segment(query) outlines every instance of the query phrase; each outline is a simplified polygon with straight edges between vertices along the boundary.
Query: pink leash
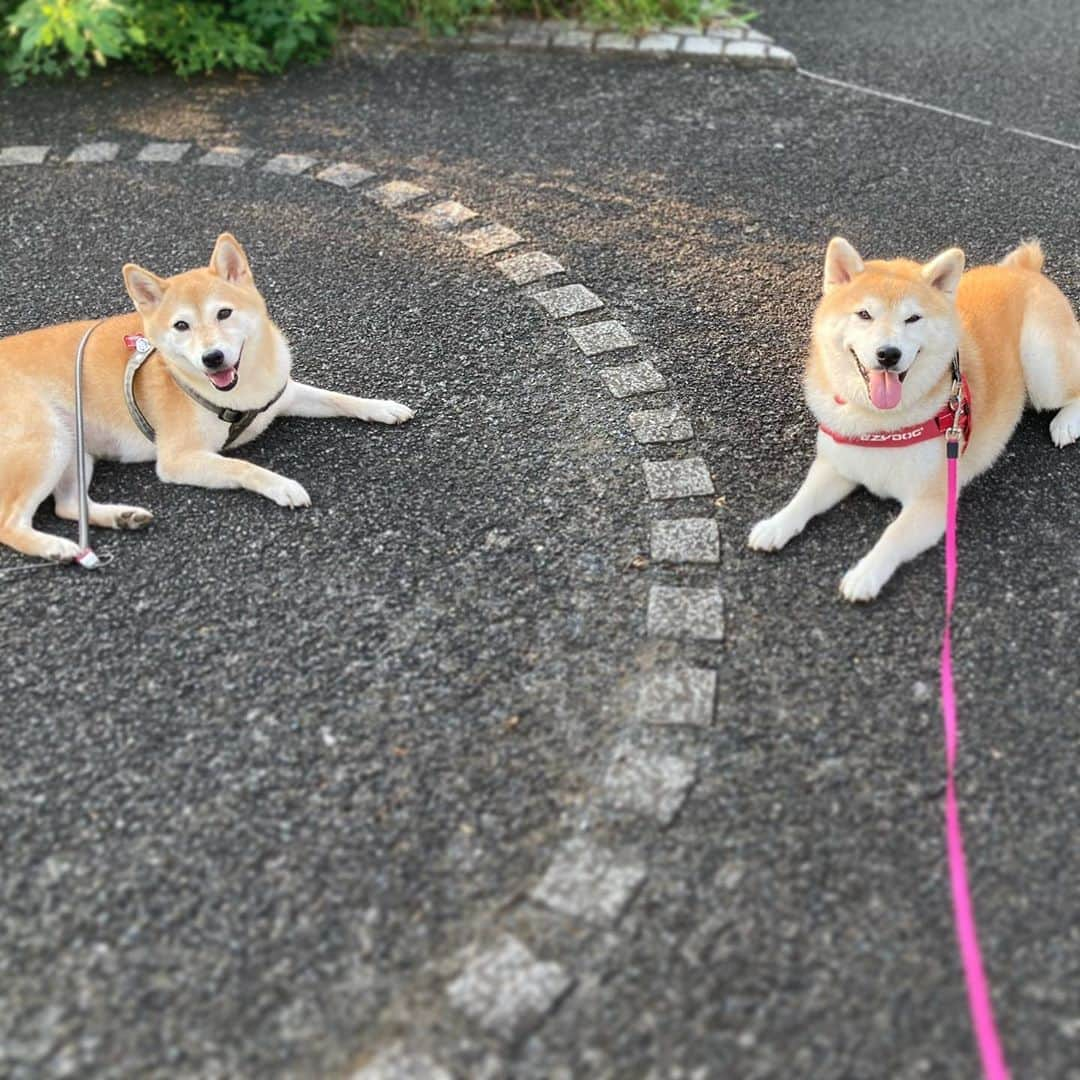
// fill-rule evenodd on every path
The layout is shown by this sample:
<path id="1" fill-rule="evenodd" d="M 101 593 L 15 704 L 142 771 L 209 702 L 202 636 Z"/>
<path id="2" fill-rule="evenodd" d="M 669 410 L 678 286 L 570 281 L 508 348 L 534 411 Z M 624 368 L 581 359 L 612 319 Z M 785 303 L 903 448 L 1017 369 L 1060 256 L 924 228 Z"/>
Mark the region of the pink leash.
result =
<path id="1" fill-rule="evenodd" d="M 957 474 L 960 433 L 955 426 L 947 434 L 947 474 L 946 561 L 946 607 L 941 656 L 941 689 L 946 755 L 946 780 L 945 805 L 947 849 L 957 938 L 966 980 L 969 1010 L 985 1077 L 989 1080 L 1008 1080 L 1009 1074 L 994 1017 L 987 979 L 984 971 L 969 886 L 954 776 L 958 738 L 958 726 L 951 657 L 951 622 L 958 567 L 956 533 L 958 491 Z"/>

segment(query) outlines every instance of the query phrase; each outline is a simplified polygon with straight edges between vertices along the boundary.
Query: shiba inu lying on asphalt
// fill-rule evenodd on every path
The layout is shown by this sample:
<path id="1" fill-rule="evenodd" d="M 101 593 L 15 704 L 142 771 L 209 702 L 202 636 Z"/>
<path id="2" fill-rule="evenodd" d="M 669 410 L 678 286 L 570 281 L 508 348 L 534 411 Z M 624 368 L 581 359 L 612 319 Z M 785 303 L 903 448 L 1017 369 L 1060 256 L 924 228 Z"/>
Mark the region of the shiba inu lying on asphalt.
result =
<path id="1" fill-rule="evenodd" d="M 164 279 L 130 263 L 123 268 L 124 280 L 138 312 L 106 319 L 94 328 L 86 346 L 84 380 L 88 478 L 95 458 L 132 462 L 156 460 L 157 475 L 164 481 L 213 488 L 246 488 L 289 508 L 311 505 L 301 484 L 241 460 L 220 455 L 224 446 L 245 444 L 266 429 L 276 416 L 347 417 L 393 425 L 412 418 L 412 410 L 393 401 L 364 399 L 319 389 L 290 379 L 291 354 L 284 337 L 270 319 L 240 244 L 227 232 L 216 241 L 209 266 Z M 52 493 L 58 517 L 76 519 L 79 499 L 73 429 L 75 355 L 82 336 L 94 323 L 81 321 L 28 332 L 0 340 L 0 542 L 28 555 L 71 561 L 80 551 L 74 542 L 33 529 L 32 518 L 39 504 Z M 132 530 L 149 524 L 153 514 L 139 507 L 90 503 L 91 525 Z M 128 362 L 137 347 L 142 366 Z"/>
<path id="2" fill-rule="evenodd" d="M 899 500 L 903 508 L 870 551 L 843 578 L 839 589 L 849 601 L 874 599 L 899 566 L 936 544 L 944 533 L 946 507 L 946 429 L 961 419 L 966 444 L 957 470 L 961 486 L 988 468 L 1002 452 L 1027 403 L 1039 410 L 1060 409 L 1049 425 L 1054 444 L 1063 448 L 1080 437 L 1080 329 L 1067 299 L 1041 272 L 1044 258 L 1038 242 L 1024 243 L 996 265 L 964 272 L 964 252 L 951 248 L 924 265 L 901 259 L 865 262 L 846 239 L 831 240 L 825 258 L 824 295 L 816 311 L 805 380 L 807 402 L 819 422 L 816 457 L 801 488 L 782 510 L 752 528 L 748 546 L 761 551 L 777 551 L 803 530 L 810 519 L 836 505 L 860 484 L 879 497 Z"/>

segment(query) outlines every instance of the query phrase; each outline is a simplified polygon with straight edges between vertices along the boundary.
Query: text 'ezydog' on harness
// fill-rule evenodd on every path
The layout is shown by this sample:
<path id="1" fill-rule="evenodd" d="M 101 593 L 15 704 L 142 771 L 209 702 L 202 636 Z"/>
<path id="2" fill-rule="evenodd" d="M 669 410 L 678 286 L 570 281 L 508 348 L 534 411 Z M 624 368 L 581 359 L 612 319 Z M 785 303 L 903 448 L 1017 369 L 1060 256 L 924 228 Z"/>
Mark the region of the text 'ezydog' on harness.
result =
<path id="1" fill-rule="evenodd" d="M 141 367 L 156 350 L 150 341 L 140 334 L 124 335 L 124 343 L 132 352 L 125 369 L 124 384 L 125 402 L 132 419 L 146 437 L 153 442 L 155 438 L 155 431 L 137 404 L 134 392 L 134 379 Z M 258 409 L 238 410 L 216 405 L 203 397 L 179 380 L 174 379 L 175 384 L 190 398 L 202 407 L 215 414 L 219 420 L 229 425 L 229 430 L 223 449 L 230 447 L 261 413 L 265 412 L 281 398 L 287 387 L 287 382 L 270 401 Z"/>
<path id="2" fill-rule="evenodd" d="M 952 386 L 949 399 L 936 415 L 922 423 L 898 429 L 848 436 L 837 432 L 822 424 L 818 426 L 821 431 L 839 444 L 881 448 L 895 448 L 908 446 L 954 433 L 956 442 L 963 437 L 963 449 L 967 449 L 971 426 L 971 400 L 967 381 L 960 369 L 959 352 L 952 359 Z M 846 404 L 842 399 L 836 398 L 838 404 Z"/>

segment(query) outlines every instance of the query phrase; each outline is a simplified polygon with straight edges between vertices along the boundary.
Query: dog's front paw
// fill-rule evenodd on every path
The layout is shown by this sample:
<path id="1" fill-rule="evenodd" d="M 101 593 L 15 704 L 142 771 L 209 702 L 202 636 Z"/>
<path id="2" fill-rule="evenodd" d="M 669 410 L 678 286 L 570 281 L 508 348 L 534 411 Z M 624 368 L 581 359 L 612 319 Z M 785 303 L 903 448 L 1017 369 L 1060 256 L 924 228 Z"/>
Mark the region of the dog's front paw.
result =
<path id="1" fill-rule="evenodd" d="M 1076 442 L 1080 434 L 1080 412 L 1073 403 L 1061 409 L 1050 422 L 1050 435 L 1056 447 L 1063 448 Z"/>
<path id="2" fill-rule="evenodd" d="M 864 602 L 872 600 L 878 595 L 890 576 L 874 565 L 869 555 L 861 560 L 845 574 L 840 584 L 840 591 L 844 598 L 851 602 Z"/>
<path id="3" fill-rule="evenodd" d="M 359 412 L 359 418 L 371 422 L 392 425 L 403 423 L 413 418 L 415 412 L 406 406 L 390 400 L 371 399 L 365 402 L 363 407 Z"/>
<path id="4" fill-rule="evenodd" d="M 81 552 L 80 546 L 71 541 L 59 537 L 49 536 L 47 540 L 36 553 L 43 558 L 55 562 L 73 562 Z"/>
<path id="5" fill-rule="evenodd" d="M 760 551 L 777 551 L 784 547 L 793 537 L 797 533 L 784 519 L 782 512 L 756 523 L 750 532 L 747 543 L 749 548 Z"/>
<path id="6" fill-rule="evenodd" d="M 292 479 L 275 476 L 265 487 L 263 494 L 281 506 L 291 508 L 306 507 L 311 505 L 310 497 L 302 485 Z"/>

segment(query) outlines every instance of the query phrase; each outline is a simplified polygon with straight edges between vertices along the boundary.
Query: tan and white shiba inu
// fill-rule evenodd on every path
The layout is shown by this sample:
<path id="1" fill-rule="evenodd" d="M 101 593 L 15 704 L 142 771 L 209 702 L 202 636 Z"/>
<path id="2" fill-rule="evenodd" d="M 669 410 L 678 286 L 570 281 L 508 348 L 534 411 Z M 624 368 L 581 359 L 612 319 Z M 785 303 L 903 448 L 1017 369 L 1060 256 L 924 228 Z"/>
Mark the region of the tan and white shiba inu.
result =
<path id="1" fill-rule="evenodd" d="M 996 265 L 964 271 L 965 256 L 959 249 L 948 249 L 924 265 L 904 259 L 864 261 L 848 241 L 837 237 L 827 246 L 823 297 L 816 312 L 805 376 L 806 400 L 819 422 L 816 457 L 799 491 L 781 511 L 753 526 L 748 546 L 761 551 L 777 551 L 803 530 L 811 518 L 838 504 L 860 484 L 879 497 L 897 499 L 903 508 L 870 551 L 843 577 L 839 590 L 851 602 L 874 599 L 899 566 L 936 544 L 944 533 L 946 508 L 946 439 L 940 434 L 909 444 L 903 441 L 946 407 L 952 391 L 954 359 L 958 357 L 970 404 L 970 437 L 958 467 L 959 484 L 966 484 L 997 460 L 1027 404 L 1041 410 L 1059 409 L 1050 426 L 1051 439 L 1061 448 L 1080 437 L 1080 329 L 1067 299 L 1042 273 L 1043 251 L 1037 242 L 1024 243 Z"/>
<path id="2" fill-rule="evenodd" d="M 393 425 L 412 418 L 412 410 L 392 401 L 351 397 L 291 380 L 291 355 L 284 336 L 270 319 L 240 244 L 227 232 L 217 239 L 209 266 L 164 279 L 131 263 L 122 269 L 127 289 L 138 311 L 104 320 L 93 329 L 85 350 L 84 385 L 88 482 L 94 459 L 155 462 L 161 480 L 212 488 L 246 488 L 289 508 L 311 505 L 300 483 L 220 452 L 231 439 L 239 446 L 262 433 L 276 416 L 347 417 Z M 58 517 L 76 519 L 79 499 L 74 438 L 74 361 L 78 344 L 93 322 L 78 322 L 40 329 L 0 340 L 0 542 L 29 555 L 59 560 L 73 560 L 80 552 L 75 542 L 33 529 L 31 520 L 39 504 L 52 493 Z M 90 525 L 122 529 L 142 528 L 152 520 L 152 513 L 139 507 L 90 503 Z M 128 404 L 124 386 L 131 341 L 141 334 L 155 349 L 133 380 L 132 396 L 154 436 L 144 433 Z"/>

